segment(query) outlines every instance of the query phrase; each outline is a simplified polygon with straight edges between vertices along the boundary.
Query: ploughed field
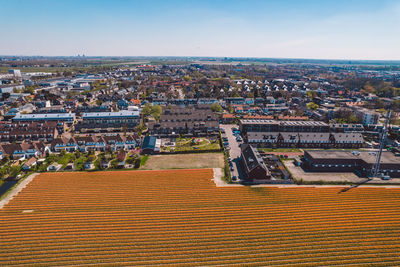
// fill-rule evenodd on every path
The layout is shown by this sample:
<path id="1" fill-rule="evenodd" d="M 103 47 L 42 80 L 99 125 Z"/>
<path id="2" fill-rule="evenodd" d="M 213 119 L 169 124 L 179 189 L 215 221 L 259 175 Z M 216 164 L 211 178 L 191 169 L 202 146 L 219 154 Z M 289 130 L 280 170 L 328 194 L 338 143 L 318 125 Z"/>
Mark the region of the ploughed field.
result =
<path id="1" fill-rule="evenodd" d="M 315 266 L 328 265 L 400 265 L 400 189 L 358 188 L 339 194 L 340 188 L 304 188 L 216 187 L 211 179 L 213 174 L 211 169 L 196 170 L 130 171 L 79 173 L 48 173 L 38 176 L 0 211 L 0 265 L 53 265 L 130 265 L 247 265 Z"/>

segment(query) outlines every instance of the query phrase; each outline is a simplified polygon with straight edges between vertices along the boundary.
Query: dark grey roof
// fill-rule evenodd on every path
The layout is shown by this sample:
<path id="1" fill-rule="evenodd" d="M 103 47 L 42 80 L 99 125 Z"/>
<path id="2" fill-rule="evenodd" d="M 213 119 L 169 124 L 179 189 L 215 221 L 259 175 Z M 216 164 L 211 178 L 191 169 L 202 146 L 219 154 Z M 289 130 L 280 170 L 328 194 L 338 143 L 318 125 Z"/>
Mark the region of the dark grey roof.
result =
<path id="1" fill-rule="evenodd" d="M 142 149 L 153 149 L 154 151 L 155 147 L 156 141 L 157 140 L 155 136 L 146 136 L 143 141 L 142 145 Z"/>
<path id="2" fill-rule="evenodd" d="M 329 142 L 330 133 L 320 132 L 302 132 L 298 134 L 301 142 L 325 142 L 325 143 Z"/>
<path id="3" fill-rule="evenodd" d="M 242 158 L 245 164 L 246 171 L 249 172 L 258 166 L 259 166 L 264 169 L 268 174 L 270 172 L 269 171 L 264 162 L 261 155 L 259 153 L 256 148 L 255 148 L 248 144 L 245 144 L 241 146 L 242 156 Z"/>
<path id="4" fill-rule="evenodd" d="M 361 133 L 332 133 L 332 134 L 334 137 L 336 142 L 360 142 L 362 143 L 364 141 Z"/>
<path id="5" fill-rule="evenodd" d="M 279 134 L 279 132 L 248 132 L 247 135 L 248 140 L 264 140 L 270 142 L 276 142 L 278 138 Z"/>

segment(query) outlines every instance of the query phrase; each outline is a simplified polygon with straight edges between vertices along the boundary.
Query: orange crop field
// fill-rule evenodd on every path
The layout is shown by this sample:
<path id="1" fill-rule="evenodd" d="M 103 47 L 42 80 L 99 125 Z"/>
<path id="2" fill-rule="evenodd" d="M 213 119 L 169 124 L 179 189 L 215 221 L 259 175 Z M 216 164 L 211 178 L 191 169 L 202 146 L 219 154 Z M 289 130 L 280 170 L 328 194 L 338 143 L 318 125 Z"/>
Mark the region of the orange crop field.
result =
<path id="1" fill-rule="evenodd" d="M 133 266 L 140 265 L 203 266 L 207 265 L 266 266 L 304 266 L 339 265 L 400 266 L 400 189 L 370 188 L 356 188 L 339 194 L 340 188 L 216 187 L 212 180 L 213 173 L 211 169 L 196 170 L 132 171 L 78 173 L 46 173 L 38 176 L 0 211 L 0 265 L 53 266 L 79 265 L 112 266 L 120 265 Z"/>

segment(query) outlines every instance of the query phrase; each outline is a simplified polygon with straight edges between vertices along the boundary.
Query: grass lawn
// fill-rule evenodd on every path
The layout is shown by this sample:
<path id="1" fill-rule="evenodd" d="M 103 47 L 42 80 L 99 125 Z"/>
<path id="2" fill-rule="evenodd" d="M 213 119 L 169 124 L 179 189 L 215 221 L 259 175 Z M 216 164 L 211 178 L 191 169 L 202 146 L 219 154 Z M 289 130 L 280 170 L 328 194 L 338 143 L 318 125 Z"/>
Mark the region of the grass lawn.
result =
<path id="1" fill-rule="evenodd" d="M 67 153 L 61 157 L 57 162 L 57 163 L 62 165 L 62 169 L 63 167 L 64 169 L 71 160 L 71 157 L 74 155 L 70 153 Z"/>
<path id="2" fill-rule="evenodd" d="M 212 141 L 206 138 L 197 138 L 195 139 L 200 141 L 196 143 L 192 143 L 192 138 L 177 138 L 176 140 L 176 144 L 175 148 L 173 148 L 175 151 L 191 151 L 212 150 L 218 150 L 220 149 L 220 145 L 218 140 Z M 165 151 L 170 151 L 172 148 L 168 147 L 169 148 L 165 148 Z"/>
<path id="3" fill-rule="evenodd" d="M 144 155 L 141 159 L 140 166 L 141 166 L 145 165 L 149 157 L 149 155 Z"/>
<path id="4" fill-rule="evenodd" d="M 150 156 L 143 166 L 140 167 L 140 169 L 148 170 L 167 169 L 185 169 L 208 168 L 224 168 L 224 159 L 222 153 L 199 153 L 197 154 L 183 154 L 161 155 L 154 155 Z"/>
<path id="5" fill-rule="evenodd" d="M 302 152 L 302 150 L 297 148 L 260 148 L 257 150 L 261 151 L 266 152 Z"/>

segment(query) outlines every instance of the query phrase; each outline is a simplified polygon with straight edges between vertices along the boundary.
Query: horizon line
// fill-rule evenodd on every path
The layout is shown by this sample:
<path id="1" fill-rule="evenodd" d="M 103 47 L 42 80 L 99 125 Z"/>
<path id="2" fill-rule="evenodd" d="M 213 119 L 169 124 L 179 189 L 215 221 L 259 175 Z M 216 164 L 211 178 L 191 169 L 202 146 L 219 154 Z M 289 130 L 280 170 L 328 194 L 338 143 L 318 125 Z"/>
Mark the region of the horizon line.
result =
<path id="1" fill-rule="evenodd" d="M 106 55 L 91 55 L 89 56 L 84 54 L 72 55 L 27 55 L 19 54 L 21 55 L 13 54 L 7 54 L 9 55 L 0 54 L 0 57 L 33 57 L 64 58 L 109 58 L 210 58 L 225 59 L 223 58 L 232 59 L 256 59 L 279 60 L 305 60 L 328 61 L 377 61 L 377 62 L 381 61 L 400 62 L 400 59 L 360 59 L 352 58 L 354 59 L 332 58 L 316 58 L 294 57 L 261 57 L 247 56 L 249 57 L 243 56 L 170 56 L 172 55 L 166 56 L 152 56 L 148 55 L 144 56 L 132 56 L 128 55 L 124 56 L 110 55 L 104 56 Z"/>

